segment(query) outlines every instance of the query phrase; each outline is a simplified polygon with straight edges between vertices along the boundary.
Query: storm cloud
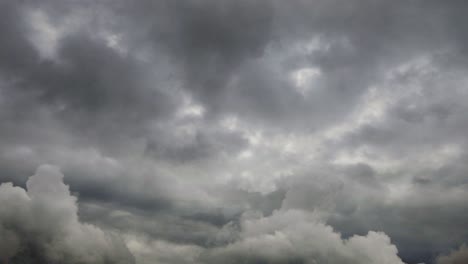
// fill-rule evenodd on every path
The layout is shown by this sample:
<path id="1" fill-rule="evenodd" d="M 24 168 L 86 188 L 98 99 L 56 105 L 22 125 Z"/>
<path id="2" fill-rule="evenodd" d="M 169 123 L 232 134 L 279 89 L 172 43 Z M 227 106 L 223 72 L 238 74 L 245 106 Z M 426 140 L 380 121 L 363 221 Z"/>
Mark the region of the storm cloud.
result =
<path id="1" fill-rule="evenodd" d="M 305 0 L 260 0 L 114 1 L 0 0 L 0 235 L 0 257 L 9 263 L 306 263 L 421 263 L 432 264 L 465 263 L 468 238 L 468 156 L 467 147 L 468 47 L 468 5 L 465 1 Z"/>

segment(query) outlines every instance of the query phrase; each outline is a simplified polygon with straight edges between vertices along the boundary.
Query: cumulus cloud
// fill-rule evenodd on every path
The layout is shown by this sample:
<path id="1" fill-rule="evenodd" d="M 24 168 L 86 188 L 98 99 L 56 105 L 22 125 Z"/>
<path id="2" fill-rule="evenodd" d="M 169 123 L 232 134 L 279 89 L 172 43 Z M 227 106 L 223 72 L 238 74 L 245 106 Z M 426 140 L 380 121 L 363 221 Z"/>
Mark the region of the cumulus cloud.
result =
<path id="1" fill-rule="evenodd" d="M 439 256 L 437 259 L 437 264 L 458 264 L 467 263 L 468 261 L 468 249 L 465 244 L 464 245 L 460 246 L 460 248 L 451 252 L 447 255 L 443 256 Z"/>
<path id="2" fill-rule="evenodd" d="M 244 214 L 238 226 L 229 224 L 224 227 L 227 229 L 238 229 L 240 233 L 231 232 L 231 242 L 208 248 L 198 246 L 177 244 L 160 240 L 152 240 L 144 237 L 132 236 L 127 238 L 129 247 L 135 254 L 138 263 L 201 263 L 316 263 L 338 263 L 375 264 L 379 263 L 392 264 L 403 264 L 397 253 L 397 248 L 391 242 L 389 237 L 383 233 L 371 231 L 365 236 L 356 235 L 345 239 L 330 226 L 326 225 L 320 217 L 309 212 L 298 210 L 286 210 L 284 211 L 275 211 L 271 216 L 265 217 L 259 212 L 249 212 Z"/>
<path id="3" fill-rule="evenodd" d="M 390 238 L 383 233 L 370 231 L 366 236 L 355 235 L 347 239 L 342 239 L 341 235 L 325 224 L 316 216 L 307 212 L 295 210 L 277 211 L 270 217 L 257 217 L 248 216 L 241 223 L 241 231 L 239 240 L 222 248 L 214 249 L 207 254 L 209 263 L 329 263 L 375 263 L 398 264 L 403 263 L 397 255 L 397 248 L 391 243 Z"/>
<path id="4" fill-rule="evenodd" d="M 2 205 L 0 211 L 0 233 L 2 237 L 0 244 L 0 256 L 8 263 L 35 263 L 39 262 L 56 263 L 134 263 L 133 257 L 121 239 L 117 235 L 108 233 L 93 225 L 80 222 L 78 216 L 77 198 L 71 195 L 68 186 L 63 183 L 63 175 L 57 167 L 49 165 L 41 165 L 36 172 L 27 182 L 27 190 L 14 186 L 10 183 L 5 183 L 0 186 L 0 201 Z"/>

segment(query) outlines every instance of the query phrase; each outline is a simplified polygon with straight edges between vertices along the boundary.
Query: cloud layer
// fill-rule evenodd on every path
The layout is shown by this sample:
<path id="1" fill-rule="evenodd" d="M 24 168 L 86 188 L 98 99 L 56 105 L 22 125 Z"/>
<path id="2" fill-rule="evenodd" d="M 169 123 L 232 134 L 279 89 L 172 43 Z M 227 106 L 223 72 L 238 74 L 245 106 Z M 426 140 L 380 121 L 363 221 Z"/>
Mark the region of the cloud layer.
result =
<path id="1" fill-rule="evenodd" d="M 467 140 L 468 36 L 465 29 L 468 6 L 464 1 L 305 0 L 279 1 L 256 0 L 120 1 L 0 1 L 0 146 L 1 219 L 0 240 L 2 257 L 15 264 L 36 260 L 64 263 L 198 263 L 399 263 L 454 263 L 463 258 L 468 237 Z"/>

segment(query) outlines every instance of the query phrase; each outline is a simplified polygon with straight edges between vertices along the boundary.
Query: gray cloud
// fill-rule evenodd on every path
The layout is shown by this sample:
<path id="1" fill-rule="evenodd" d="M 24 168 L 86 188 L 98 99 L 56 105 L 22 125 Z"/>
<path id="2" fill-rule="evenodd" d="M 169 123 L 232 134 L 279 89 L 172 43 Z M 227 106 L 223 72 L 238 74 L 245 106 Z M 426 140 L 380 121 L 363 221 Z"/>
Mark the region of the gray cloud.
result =
<path id="1" fill-rule="evenodd" d="M 463 263 L 467 261 L 468 259 L 468 253 L 466 247 L 467 246 L 462 245 L 458 250 L 454 251 L 453 251 L 449 254 L 445 256 L 441 256 L 437 258 L 437 263 L 440 264 L 452 264 Z"/>
<path id="2" fill-rule="evenodd" d="M 467 64 L 466 3 L 462 1 L 410 1 L 356 0 L 231 1 L 191 0 L 182 2 L 166 1 L 44 1 L 1 1 L 0 6 L 0 106 L 0 180 L 6 208 L 0 211 L 0 254 L 14 262 L 79 261 L 84 255 L 101 260 L 82 259 L 82 263 L 101 261 L 132 261 L 130 250 L 137 263 L 216 263 L 230 261 L 253 263 L 380 263 L 387 257 L 388 263 L 446 263 L 463 257 L 464 248 L 447 253 L 467 242 L 467 157 Z M 53 198 L 33 198 L 33 191 L 42 185 L 40 178 L 57 187 L 64 203 L 62 208 Z M 41 164 L 56 164 L 64 174 L 65 188 L 55 168 L 43 167 L 29 180 Z M 95 237 L 95 244 L 81 242 L 82 235 Z M 58 224 L 52 228 L 41 222 L 30 222 L 29 218 Z"/>

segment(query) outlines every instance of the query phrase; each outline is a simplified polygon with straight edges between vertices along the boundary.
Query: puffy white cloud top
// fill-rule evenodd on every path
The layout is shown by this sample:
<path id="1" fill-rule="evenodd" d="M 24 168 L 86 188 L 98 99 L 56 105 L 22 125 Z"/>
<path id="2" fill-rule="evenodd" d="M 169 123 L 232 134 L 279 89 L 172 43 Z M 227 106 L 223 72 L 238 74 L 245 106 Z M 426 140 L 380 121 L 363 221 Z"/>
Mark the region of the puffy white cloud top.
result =
<path id="1" fill-rule="evenodd" d="M 49 165 L 41 165 L 36 172 L 27 182 L 27 190 L 14 186 L 10 183 L 0 184 L 0 232 L 1 236 L 0 245 L 0 256 L 6 261 L 11 260 L 12 263 L 24 263 L 20 261 L 30 263 L 120 263 L 125 264 L 134 263 L 133 257 L 122 240 L 118 236 L 105 232 L 93 225 L 81 223 L 78 218 L 77 198 L 71 195 L 68 186 L 63 183 L 63 175 L 57 167 Z"/>

